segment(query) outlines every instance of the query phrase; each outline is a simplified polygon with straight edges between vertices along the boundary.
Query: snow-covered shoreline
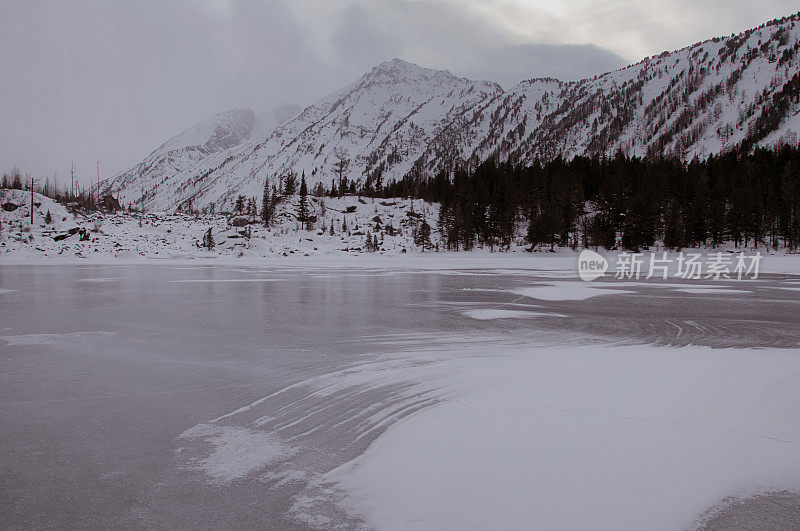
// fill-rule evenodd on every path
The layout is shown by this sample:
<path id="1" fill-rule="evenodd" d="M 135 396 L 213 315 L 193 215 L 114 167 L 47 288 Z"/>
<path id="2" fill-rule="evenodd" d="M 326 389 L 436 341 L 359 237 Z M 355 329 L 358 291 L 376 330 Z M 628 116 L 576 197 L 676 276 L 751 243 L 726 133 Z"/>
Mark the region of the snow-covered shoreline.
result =
<path id="1" fill-rule="evenodd" d="M 151 256 L 119 257 L 104 255 L 91 255 L 84 257 L 69 255 L 44 256 L 13 253 L 0 254 L 0 265 L 12 266 L 29 265 L 45 266 L 50 265 L 105 265 L 128 266 L 148 265 L 175 266 L 237 266 L 260 267 L 286 267 L 302 269 L 323 269 L 332 268 L 417 270 L 428 271 L 461 269 L 540 271 L 555 271 L 578 279 L 577 268 L 579 253 L 571 250 L 562 250 L 556 253 L 542 252 L 491 252 L 487 251 L 392 254 L 337 254 L 300 256 L 294 255 L 286 256 L 276 255 L 259 257 L 214 255 L 198 256 Z M 750 254 L 759 251 L 764 255 L 760 266 L 760 274 L 800 274 L 800 254 L 773 253 L 769 254 L 762 249 L 750 249 L 743 252 Z M 703 248 L 699 249 L 684 249 L 683 253 L 699 253 L 705 257 L 719 250 Z M 619 254 L 618 250 L 600 253 L 612 263 Z M 671 250 L 666 256 L 674 261 L 679 253 Z M 609 279 L 614 277 L 614 271 L 609 269 L 604 278 Z M 740 252 L 729 250 L 732 254 Z"/>

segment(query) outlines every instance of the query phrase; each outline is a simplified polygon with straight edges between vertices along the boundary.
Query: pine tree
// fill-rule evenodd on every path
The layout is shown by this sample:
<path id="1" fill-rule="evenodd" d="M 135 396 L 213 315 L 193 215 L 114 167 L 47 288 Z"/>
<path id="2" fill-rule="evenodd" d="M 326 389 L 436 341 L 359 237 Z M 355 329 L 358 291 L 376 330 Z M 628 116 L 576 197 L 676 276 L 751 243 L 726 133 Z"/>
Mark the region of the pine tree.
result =
<path id="1" fill-rule="evenodd" d="M 235 205 L 235 212 L 240 214 L 244 211 L 245 205 L 245 196 L 241 195 L 239 195 L 236 200 Z"/>
<path id="2" fill-rule="evenodd" d="M 297 190 L 297 177 L 294 172 L 290 172 L 286 177 L 284 183 L 284 191 L 285 195 L 289 196 L 294 195 Z"/>
<path id="3" fill-rule="evenodd" d="M 424 218 L 415 229 L 414 232 L 414 241 L 417 246 L 421 247 L 423 252 L 431 248 L 432 244 L 430 239 L 431 233 L 431 227 Z"/>
<path id="4" fill-rule="evenodd" d="M 262 203 L 261 218 L 263 223 L 265 227 L 268 227 L 271 221 L 272 214 L 272 210 L 273 206 L 271 201 L 269 183 L 269 179 L 266 179 L 265 181 L 262 199 Z"/>
<path id="5" fill-rule="evenodd" d="M 48 225 L 52 223 L 52 217 L 50 212 L 49 209 L 46 213 L 45 218 L 44 217 L 45 224 L 49 224 Z"/>
<path id="6" fill-rule="evenodd" d="M 211 250 L 214 248 L 215 244 L 212 234 L 212 228 L 209 228 L 207 232 L 205 234 L 203 240 L 203 245 L 207 250 Z"/>
<path id="7" fill-rule="evenodd" d="M 305 177 L 305 173 L 303 172 L 301 180 L 300 191 L 300 197 L 297 209 L 297 218 L 300 223 L 302 228 L 308 230 L 309 221 L 308 206 L 308 202 L 307 198 L 308 194 Z"/>

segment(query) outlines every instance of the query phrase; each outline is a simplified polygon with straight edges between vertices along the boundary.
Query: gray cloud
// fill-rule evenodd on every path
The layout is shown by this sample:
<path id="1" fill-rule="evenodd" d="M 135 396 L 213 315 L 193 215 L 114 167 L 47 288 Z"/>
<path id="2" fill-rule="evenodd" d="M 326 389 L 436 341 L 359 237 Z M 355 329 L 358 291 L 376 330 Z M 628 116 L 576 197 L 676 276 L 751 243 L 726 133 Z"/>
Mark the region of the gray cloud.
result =
<path id="1" fill-rule="evenodd" d="M 629 61 L 612 52 L 593 45 L 524 43 L 514 32 L 510 33 L 496 21 L 452 2 L 420 2 L 413 0 L 371 0 L 349 4 L 332 34 L 332 46 L 338 62 L 354 73 L 364 71 L 377 62 L 396 56 L 429 67 L 447 69 L 456 74 L 472 78 L 496 81 L 508 89 L 523 79 L 548 76 L 568 80 L 577 79 L 625 66 Z"/>
<path id="2" fill-rule="evenodd" d="M 132 164 L 165 139 L 209 115 L 241 105 L 263 110 L 283 103 L 315 100 L 349 79 L 308 47 L 306 36 L 309 31 L 283 3 L 245 0 L 223 3 L 176 0 L 168 2 L 33 1 L 3 2 L 0 11 L 0 95 L 0 169 L 5 171 L 13 165 L 48 176 L 58 169 L 63 176 L 73 156 L 83 179 L 93 173 L 96 159 L 108 171 L 118 171 Z"/>
<path id="3" fill-rule="evenodd" d="M 479 79 L 487 79 L 497 81 L 505 88 L 509 88 L 524 79 L 540 77 L 554 77 L 563 81 L 576 80 L 607 72 L 625 66 L 631 62 L 614 53 L 592 45 L 523 44 L 506 46 L 476 51 L 472 66 L 458 72 Z"/>
<path id="4" fill-rule="evenodd" d="M 340 61 L 352 66 L 365 68 L 369 66 L 394 57 L 403 55 L 404 50 L 400 39 L 393 35 L 360 4 L 351 4 L 342 12 L 342 22 L 333 33 L 331 41 L 334 50 Z"/>

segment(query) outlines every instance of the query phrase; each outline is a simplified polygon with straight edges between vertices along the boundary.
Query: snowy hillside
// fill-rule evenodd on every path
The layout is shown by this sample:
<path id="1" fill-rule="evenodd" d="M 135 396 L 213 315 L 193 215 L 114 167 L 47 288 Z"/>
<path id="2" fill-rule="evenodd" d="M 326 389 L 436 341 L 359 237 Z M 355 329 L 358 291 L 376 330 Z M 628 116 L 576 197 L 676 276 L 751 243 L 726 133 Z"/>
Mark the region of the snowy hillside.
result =
<path id="1" fill-rule="evenodd" d="M 526 81 L 492 101 L 466 124 L 455 124 L 452 130 L 434 141 L 419 164 L 429 173 L 456 163 L 479 162 L 494 154 L 502 160 L 511 159 L 522 163 L 561 156 L 568 159 L 578 155 L 613 154 L 620 151 L 630 156 L 665 155 L 690 160 L 696 156 L 703 158 L 737 146 L 746 140 L 767 147 L 786 142 L 797 144 L 800 128 L 800 83 L 797 53 L 800 48 L 800 18 L 796 15 L 731 37 L 711 39 L 671 53 L 666 52 L 628 67 L 590 79 L 569 83 L 548 79 Z"/>
<path id="2" fill-rule="evenodd" d="M 3 232 L 8 232 L 20 227 L 30 228 L 30 219 L 31 195 L 30 191 L 11 189 L 0 189 L 0 220 Z M 61 204 L 50 198 L 38 193 L 33 193 L 34 227 L 45 229 L 59 229 L 66 226 L 73 226 L 76 218 Z M 50 222 L 45 221 L 49 212 Z"/>
<path id="3" fill-rule="evenodd" d="M 473 165 L 491 156 L 526 163 L 534 160 L 597 154 L 658 155 L 677 156 L 685 160 L 716 154 L 740 144 L 770 146 L 786 142 L 796 144 L 800 130 L 800 72 L 797 53 L 800 48 L 800 14 L 737 35 L 716 38 L 673 52 L 666 52 L 620 70 L 577 82 L 564 83 L 554 79 L 531 79 L 506 92 L 497 84 L 460 79 L 447 72 L 422 68 L 398 59 L 379 64 L 355 82 L 307 108 L 270 133 L 268 116 L 254 120 L 250 112 L 219 126 L 222 131 L 244 131 L 256 121 L 255 133 L 222 135 L 233 140 L 208 146 L 204 139 L 220 135 L 185 133 L 161 147 L 135 168 L 117 177 L 111 185 L 123 204 L 139 204 L 151 210 L 172 210 L 213 206 L 228 211 L 238 195 L 259 197 L 267 179 L 275 183 L 290 172 L 305 173 L 310 186 L 320 182 L 330 187 L 344 159 L 349 163 L 343 175 L 349 180 L 364 183 L 397 179 L 413 171 L 425 176 L 463 164 Z"/>
<path id="4" fill-rule="evenodd" d="M 61 204 L 39 194 L 34 194 L 34 225 L 29 222 L 30 191 L 0 189 L 0 255 L 0 259 L 61 258 L 177 258 L 311 256 L 315 255 L 414 254 L 437 249 L 439 242 L 436 223 L 440 205 L 417 200 L 388 200 L 366 199 L 350 196 L 335 198 L 308 197 L 308 212 L 316 222 L 307 227 L 301 227 L 296 215 L 299 196 L 287 198 L 278 205 L 272 225 L 268 228 L 256 222 L 244 226 L 237 222 L 249 219 L 243 216 L 230 217 L 214 215 L 200 217 L 178 213 L 94 213 L 74 216 Z M 423 249 L 414 235 L 424 220 L 431 226 L 430 238 Z M 214 245 L 212 250 L 201 246 L 204 235 L 211 228 Z M 371 249 L 366 248 L 368 237 L 377 245 Z M 52 214 L 50 224 L 44 220 L 48 211 Z"/>

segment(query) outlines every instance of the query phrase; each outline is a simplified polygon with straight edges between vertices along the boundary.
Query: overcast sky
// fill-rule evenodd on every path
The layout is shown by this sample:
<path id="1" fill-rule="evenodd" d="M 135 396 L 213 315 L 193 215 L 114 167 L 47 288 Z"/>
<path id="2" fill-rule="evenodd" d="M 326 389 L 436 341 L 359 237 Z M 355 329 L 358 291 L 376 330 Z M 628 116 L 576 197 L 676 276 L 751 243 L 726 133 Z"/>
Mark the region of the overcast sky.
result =
<path id="1" fill-rule="evenodd" d="M 731 34 L 798 10 L 797 0 L 267 0 L 93 0 L 1 0 L 0 13 L 0 172 L 17 165 L 23 172 L 50 177 L 57 171 L 62 183 L 73 157 L 81 179 L 95 176 L 94 162 L 100 160 L 103 177 L 128 168 L 171 136 L 214 113 L 236 107 L 250 107 L 258 113 L 285 103 L 309 104 L 353 80 L 376 63 L 397 57 L 428 67 L 447 69 L 457 75 L 498 81 L 506 88 L 531 77 L 549 76 L 570 80 L 601 73 L 666 50 L 673 50 L 713 36 Z"/>

